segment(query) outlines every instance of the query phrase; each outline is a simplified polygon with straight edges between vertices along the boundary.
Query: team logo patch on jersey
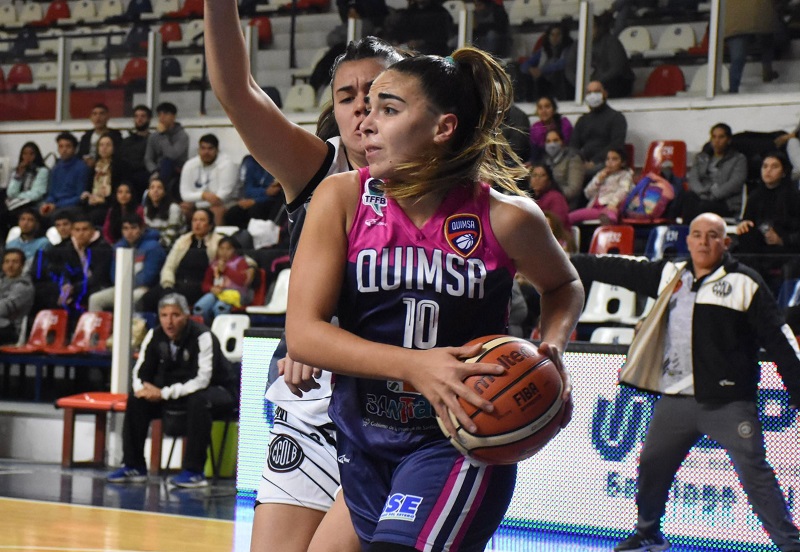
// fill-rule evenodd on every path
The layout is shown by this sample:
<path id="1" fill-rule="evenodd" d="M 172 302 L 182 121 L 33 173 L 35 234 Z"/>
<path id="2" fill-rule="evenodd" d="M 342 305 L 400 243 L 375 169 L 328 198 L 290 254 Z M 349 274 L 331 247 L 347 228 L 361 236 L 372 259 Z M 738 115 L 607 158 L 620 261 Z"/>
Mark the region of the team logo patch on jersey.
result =
<path id="1" fill-rule="evenodd" d="M 378 216 L 383 216 L 382 210 L 388 203 L 388 201 L 384 194 L 382 187 L 383 183 L 380 179 L 370 178 L 366 183 L 364 192 L 362 196 L 362 204 L 371 207 Z"/>
<path id="2" fill-rule="evenodd" d="M 302 449 L 298 443 L 292 437 L 285 435 L 278 435 L 270 442 L 268 454 L 268 464 L 271 470 L 275 472 L 288 472 L 297 468 L 302 462 L 304 458 L 304 454 Z"/>
<path id="3" fill-rule="evenodd" d="M 446 219 L 444 228 L 445 238 L 450 246 L 460 255 L 465 258 L 470 256 L 474 252 L 478 246 L 482 237 L 482 230 L 479 218 L 473 214 L 459 214 L 450 216 Z"/>
<path id="4" fill-rule="evenodd" d="M 419 507 L 423 500 L 423 497 L 396 493 L 389 496 L 381 515 L 378 521 L 389 520 L 397 520 L 413 522 L 415 520 Z"/>
<path id="5" fill-rule="evenodd" d="M 728 281 L 723 280 L 714 284 L 712 288 L 712 292 L 719 297 L 726 297 L 731 294 L 733 290 L 731 285 Z"/>

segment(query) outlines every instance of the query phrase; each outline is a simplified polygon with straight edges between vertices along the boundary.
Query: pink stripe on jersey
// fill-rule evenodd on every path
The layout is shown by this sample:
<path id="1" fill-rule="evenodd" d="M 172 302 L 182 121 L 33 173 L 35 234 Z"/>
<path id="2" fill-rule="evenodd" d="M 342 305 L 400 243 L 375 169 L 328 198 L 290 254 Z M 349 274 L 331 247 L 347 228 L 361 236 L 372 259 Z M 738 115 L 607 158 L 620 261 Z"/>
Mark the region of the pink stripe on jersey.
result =
<path id="1" fill-rule="evenodd" d="M 453 466 L 443 489 L 423 528 L 418 537 L 416 547 L 420 549 L 426 545 L 430 536 L 434 529 L 438 524 L 439 519 L 453 492 L 460 477 L 460 473 L 466 458 L 461 457 L 457 459 Z M 455 492 L 459 492 L 457 488 Z M 448 511 L 445 516 L 449 513 Z"/>

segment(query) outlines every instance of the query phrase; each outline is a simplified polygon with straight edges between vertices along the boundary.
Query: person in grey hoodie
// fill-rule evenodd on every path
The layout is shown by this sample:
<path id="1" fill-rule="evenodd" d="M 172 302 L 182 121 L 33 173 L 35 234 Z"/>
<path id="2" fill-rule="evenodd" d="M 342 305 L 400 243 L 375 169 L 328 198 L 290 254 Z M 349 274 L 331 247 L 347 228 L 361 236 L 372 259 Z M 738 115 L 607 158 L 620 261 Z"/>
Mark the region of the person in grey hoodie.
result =
<path id="1" fill-rule="evenodd" d="M 15 344 L 18 339 L 22 320 L 29 312 L 33 302 L 34 292 L 33 286 L 29 275 L 23 273 L 23 267 L 25 263 L 25 255 L 20 249 L 10 248 L 3 253 L 2 268 L 2 275 L 0 279 L 0 344 Z"/>
<path id="2" fill-rule="evenodd" d="M 177 107 L 169 102 L 163 102 L 157 106 L 156 110 L 158 119 L 157 130 L 148 137 L 145 155 L 145 165 L 150 174 L 157 173 L 165 184 L 176 182 L 179 171 L 188 158 L 189 144 L 188 135 L 180 123 L 176 122 Z"/>

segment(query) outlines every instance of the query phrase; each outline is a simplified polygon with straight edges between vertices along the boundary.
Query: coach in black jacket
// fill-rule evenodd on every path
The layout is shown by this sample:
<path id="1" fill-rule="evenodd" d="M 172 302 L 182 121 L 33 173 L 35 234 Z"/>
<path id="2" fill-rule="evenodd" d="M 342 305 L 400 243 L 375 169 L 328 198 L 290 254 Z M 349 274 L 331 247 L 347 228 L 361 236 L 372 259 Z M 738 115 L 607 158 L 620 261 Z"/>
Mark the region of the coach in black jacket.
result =
<path id="1" fill-rule="evenodd" d="M 666 550 L 670 545 L 660 532 L 661 521 L 675 474 L 692 447 L 706 434 L 728 450 L 750 503 L 772 539 L 781 551 L 800 551 L 800 538 L 766 456 L 756 400 L 759 377 L 758 352 L 762 345 L 776 364 L 790 395 L 790 404 L 796 408 L 800 403 L 800 353 L 794 335 L 779 315 L 776 301 L 757 272 L 731 258 L 727 252 L 729 242 L 724 221 L 717 214 L 703 213 L 692 221 L 687 243 L 691 258 L 690 262 L 649 262 L 610 256 L 576 256 L 572 259 L 583 280 L 592 279 L 618 285 L 658 299 L 630 346 L 626 363 L 619 374 L 621 382 L 662 395 L 656 403 L 640 457 L 637 498 L 638 518 L 635 533 L 616 547 L 615 551 Z"/>
<path id="2" fill-rule="evenodd" d="M 222 355 L 218 340 L 206 326 L 189 319 L 190 311 L 186 298 L 173 292 L 163 297 L 158 304 L 159 326 L 149 331 L 143 341 L 139 358 L 133 370 L 132 394 L 128 398 L 123 427 L 123 466 L 108 476 L 107 481 L 116 483 L 145 482 L 147 475 L 144 447 L 150 420 L 161 417 L 164 411 L 186 411 L 187 438 L 182 472 L 169 482 L 180 487 L 200 487 L 208 485 L 203 472 L 209 443 L 213 414 L 231 409 L 234 399 L 230 390 L 232 379 L 227 362 Z"/>

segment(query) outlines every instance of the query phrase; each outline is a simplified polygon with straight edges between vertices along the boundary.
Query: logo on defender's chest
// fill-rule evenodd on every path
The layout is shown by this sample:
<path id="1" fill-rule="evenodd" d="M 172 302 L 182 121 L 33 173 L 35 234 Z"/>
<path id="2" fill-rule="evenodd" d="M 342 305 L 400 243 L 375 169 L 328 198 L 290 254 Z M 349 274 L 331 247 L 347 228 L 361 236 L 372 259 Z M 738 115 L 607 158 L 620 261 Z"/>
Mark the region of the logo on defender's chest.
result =
<path id="1" fill-rule="evenodd" d="M 382 181 L 371 177 L 366 183 L 364 191 L 362 195 L 362 204 L 366 206 L 370 206 L 378 216 L 383 216 L 382 209 L 389 203 L 382 189 Z"/>
<path id="2" fill-rule="evenodd" d="M 444 225 L 444 232 L 446 240 L 456 253 L 463 257 L 468 257 L 477 249 L 482 237 L 482 230 L 480 220 L 475 214 L 457 214 L 447 218 Z"/>

